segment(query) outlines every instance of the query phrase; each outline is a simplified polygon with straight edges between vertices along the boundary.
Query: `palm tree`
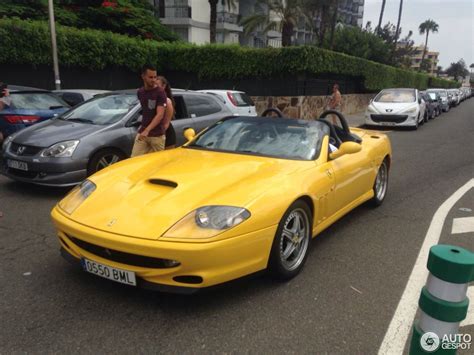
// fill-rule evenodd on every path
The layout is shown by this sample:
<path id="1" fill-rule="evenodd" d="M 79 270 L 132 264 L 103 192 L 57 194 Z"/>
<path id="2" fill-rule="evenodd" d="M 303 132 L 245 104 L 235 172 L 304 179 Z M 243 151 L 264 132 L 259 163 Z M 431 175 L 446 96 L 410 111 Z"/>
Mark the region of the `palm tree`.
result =
<path id="1" fill-rule="evenodd" d="M 437 33 L 438 31 L 439 26 L 437 23 L 430 19 L 429 19 L 419 25 L 419 33 L 422 35 L 426 33 L 425 46 L 423 52 L 421 63 L 423 63 L 426 54 L 429 32 Z M 421 64 L 419 70 L 421 71 Z"/>
<path id="2" fill-rule="evenodd" d="M 386 0 L 382 0 L 382 5 L 380 13 L 379 20 L 378 24 L 375 30 L 375 33 L 378 33 L 379 29 L 381 28 L 383 16 L 384 15 L 384 11 L 386 2 Z"/>
<path id="3" fill-rule="evenodd" d="M 216 43 L 216 33 L 217 13 L 217 5 L 219 1 L 220 0 L 208 0 L 210 5 L 210 43 Z M 229 10 L 235 7 L 235 1 L 233 0 L 223 0 L 222 3 L 224 6 L 226 3 Z"/>
<path id="4" fill-rule="evenodd" d="M 400 4 L 399 9 L 398 19 L 395 36 L 394 39 L 394 43 L 396 48 L 396 46 L 398 40 L 400 29 L 400 25 L 402 12 L 403 4 L 403 0 L 400 0 Z"/>
<path id="5" fill-rule="evenodd" d="M 334 0 L 333 3 L 333 15 L 331 23 L 330 43 L 330 49 L 332 50 L 334 46 L 334 34 L 337 22 L 337 18 L 339 5 L 339 0 Z"/>
<path id="6" fill-rule="evenodd" d="M 290 46 L 294 29 L 297 24 L 298 18 L 302 17 L 308 22 L 308 18 L 302 8 L 301 4 L 301 0 L 257 0 L 255 8 L 255 14 L 246 17 L 242 19 L 241 24 L 244 28 L 244 33 L 249 34 L 257 30 L 262 26 L 261 31 L 262 33 L 266 33 L 271 30 L 278 30 L 282 35 L 282 46 Z"/>

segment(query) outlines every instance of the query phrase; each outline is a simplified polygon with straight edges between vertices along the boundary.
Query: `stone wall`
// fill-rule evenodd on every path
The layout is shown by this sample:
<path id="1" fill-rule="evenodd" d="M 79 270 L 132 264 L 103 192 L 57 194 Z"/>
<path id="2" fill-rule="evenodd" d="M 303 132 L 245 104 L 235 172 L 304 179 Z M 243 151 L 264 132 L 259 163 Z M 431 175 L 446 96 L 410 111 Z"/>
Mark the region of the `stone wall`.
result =
<path id="1" fill-rule="evenodd" d="M 255 103 L 257 112 L 259 115 L 267 108 L 275 107 L 281 110 L 287 117 L 308 119 L 317 118 L 324 110 L 330 98 L 329 96 L 306 96 L 286 97 L 260 96 L 252 97 Z M 342 95 L 342 113 L 348 115 L 358 113 L 365 110 L 369 102 L 376 94 L 349 94 L 347 95 Z"/>

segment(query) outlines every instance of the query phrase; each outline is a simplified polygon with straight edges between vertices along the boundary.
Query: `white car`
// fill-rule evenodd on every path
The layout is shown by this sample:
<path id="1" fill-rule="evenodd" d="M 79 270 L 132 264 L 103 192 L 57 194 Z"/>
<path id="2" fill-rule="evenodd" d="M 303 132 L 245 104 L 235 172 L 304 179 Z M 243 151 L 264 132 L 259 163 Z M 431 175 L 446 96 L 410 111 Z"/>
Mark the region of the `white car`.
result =
<path id="1" fill-rule="evenodd" d="M 423 125 L 426 108 L 426 104 L 419 93 L 417 89 L 401 88 L 394 88 L 392 89 L 385 89 L 378 93 L 374 99 L 370 103 L 367 108 L 365 116 L 365 124 L 372 126 L 400 126 L 411 127 L 416 130 L 421 123 Z"/>
<path id="2" fill-rule="evenodd" d="M 250 116 L 257 116 L 255 105 L 251 98 L 244 92 L 240 91 L 228 90 L 200 90 L 198 91 L 203 92 L 217 96 L 235 115 Z"/>

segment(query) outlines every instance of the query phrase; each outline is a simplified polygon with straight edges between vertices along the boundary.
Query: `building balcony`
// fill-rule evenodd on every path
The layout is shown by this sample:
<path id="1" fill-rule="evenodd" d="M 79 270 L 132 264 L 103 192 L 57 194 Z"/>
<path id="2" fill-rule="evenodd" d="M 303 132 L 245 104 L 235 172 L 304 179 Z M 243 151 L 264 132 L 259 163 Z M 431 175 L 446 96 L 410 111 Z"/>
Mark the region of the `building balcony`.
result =
<path id="1" fill-rule="evenodd" d="M 239 32 L 243 32 L 243 27 L 239 25 L 239 23 L 241 16 L 238 14 L 226 12 L 218 12 L 216 18 L 216 30 L 218 31 Z"/>
<path id="2" fill-rule="evenodd" d="M 168 6 L 164 8 L 164 11 L 160 12 L 160 18 L 192 18 L 192 8 L 189 6 Z"/>

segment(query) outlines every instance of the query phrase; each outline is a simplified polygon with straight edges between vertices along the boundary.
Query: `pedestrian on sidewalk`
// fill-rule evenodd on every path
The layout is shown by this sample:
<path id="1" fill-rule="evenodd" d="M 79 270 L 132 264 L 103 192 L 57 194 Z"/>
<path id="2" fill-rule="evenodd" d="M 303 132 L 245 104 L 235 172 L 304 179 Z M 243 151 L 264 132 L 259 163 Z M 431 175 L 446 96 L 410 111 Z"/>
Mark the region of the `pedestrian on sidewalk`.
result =
<path id="1" fill-rule="evenodd" d="M 134 157 L 153 152 L 164 150 L 165 146 L 165 122 L 164 118 L 165 114 L 167 99 L 165 91 L 157 85 L 157 73 L 156 68 L 150 65 L 145 65 L 142 70 L 141 75 L 144 84 L 142 88 L 138 89 L 137 96 L 140 102 L 142 109 L 142 121 L 135 140 L 131 156 Z"/>
<path id="2" fill-rule="evenodd" d="M 339 86 L 336 82 L 333 86 L 332 92 L 333 92 L 327 107 L 327 109 L 332 110 L 334 110 L 340 112 L 341 110 L 342 98 L 341 94 L 339 90 Z M 337 124 L 337 119 L 335 115 L 332 115 L 332 120 L 333 124 Z"/>
<path id="3" fill-rule="evenodd" d="M 165 129 L 165 133 L 166 139 L 165 138 L 166 149 L 170 149 L 175 148 L 176 142 L 175 134 L 173 128 L 169 122 L 174 118 L 175 110 L 175 102 L 172 93 L 171 88 L 167 79 L 163 76 L 157 76 L 157 85 L 166 92 L 167 100 L 166 107 L 164 115 L 164 122 L 163 124 Z"/>

